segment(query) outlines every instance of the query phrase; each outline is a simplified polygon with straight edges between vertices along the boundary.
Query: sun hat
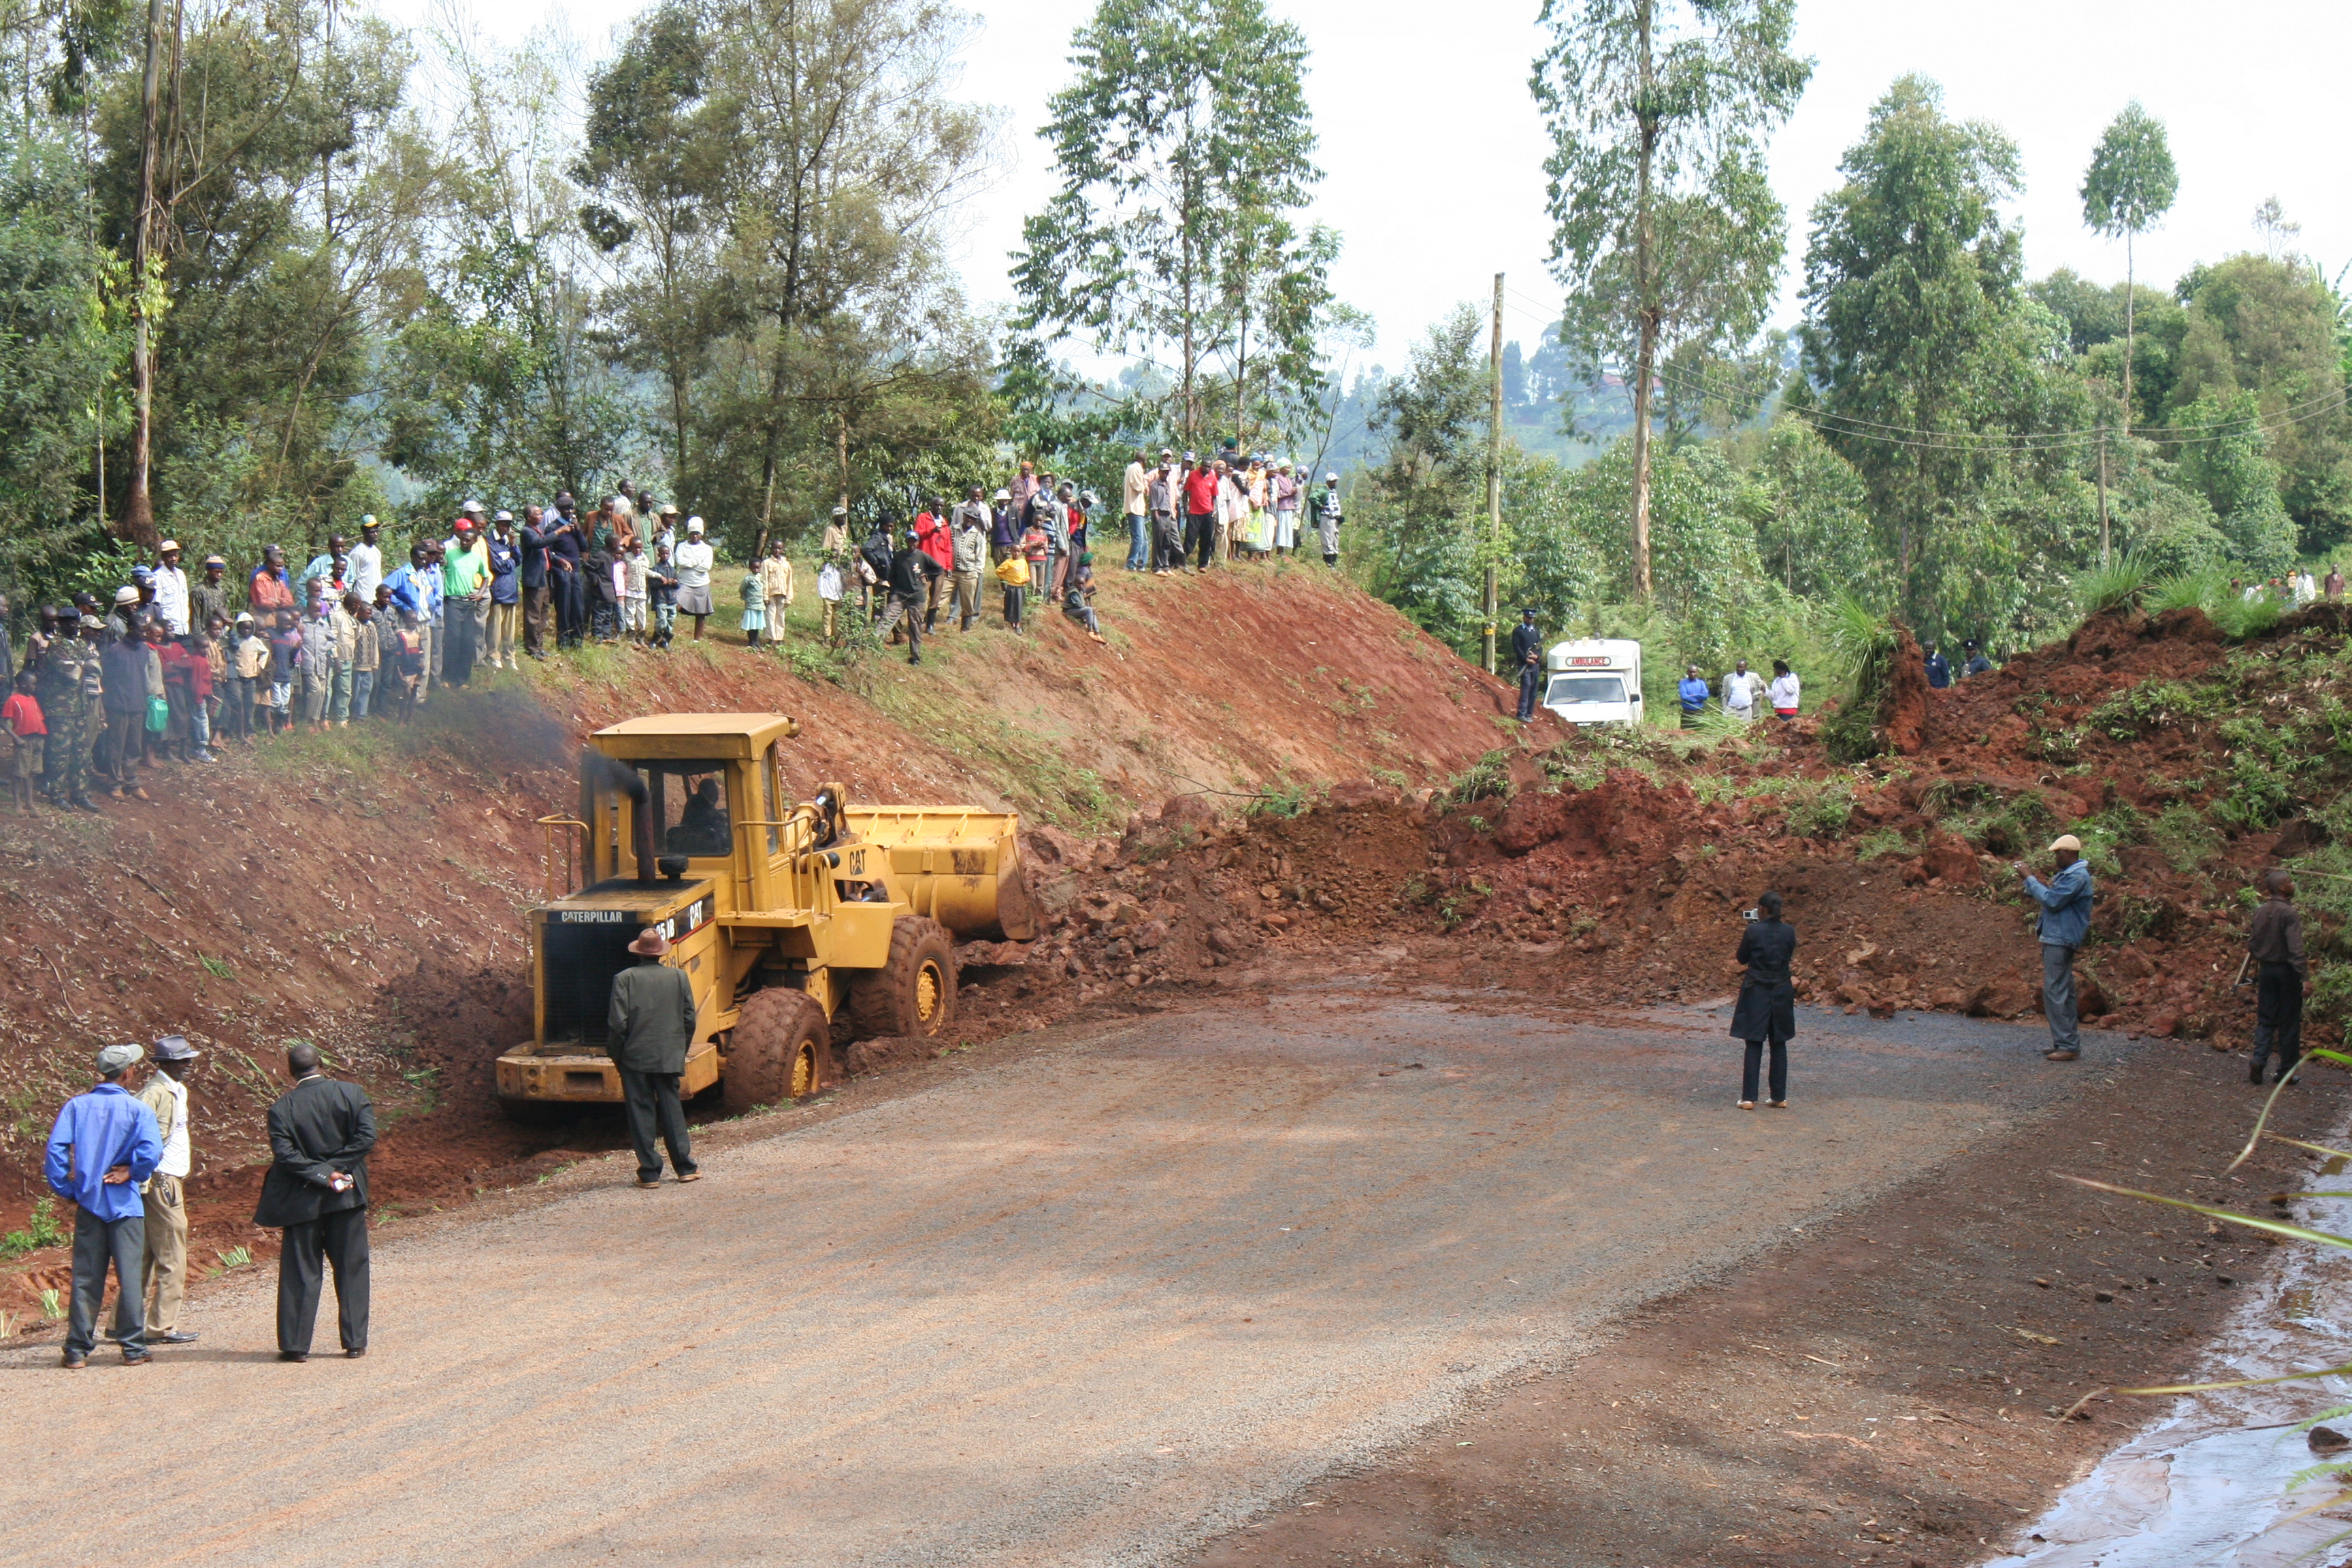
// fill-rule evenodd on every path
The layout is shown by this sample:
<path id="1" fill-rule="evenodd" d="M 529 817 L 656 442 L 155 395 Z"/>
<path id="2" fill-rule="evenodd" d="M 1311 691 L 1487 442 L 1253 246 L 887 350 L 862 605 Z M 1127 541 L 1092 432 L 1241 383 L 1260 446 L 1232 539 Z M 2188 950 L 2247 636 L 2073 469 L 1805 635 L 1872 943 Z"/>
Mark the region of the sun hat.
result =
<path id="1" fill-rule="evenodd" d="M 159 555 L 163 553 L 180 552 L 183 548 L 177 540 L 165 539 L 158 547 Z"/>
<path id="2" fill-rule="evenodd" d="M 201 1053 L 190 1045 L 184 1036 L 167 1035 L 155 1040 L 153 1055 L 157 1061 L 183 1061 L 195 1059 Z"/>
<path id="3" fill-rule="evenodd" d="M 2059 837 L 2049 847 L 2049 852 L 2065 850 L 2080 853 L 2083 847 L 2081 840 L 2075 835 L 2066 834 Z"/>
<path id="4" fill-rule="evenodd" d="M 215 554 L 206 556 L 202 563 L 204 567 L 208 568 L 218 566 L 225 570 L 227 564 L 225 557 Z"/>
<path id="5" fill-rule="evenodd" d="M 628 948 L 628 952 L 641 956 L 658 957 L 666 955 L 672 946 L 654 927 L 645 927 Z"/>
<path id="6" fill-rule="evenodd" d="M 113 601 L 117 606 L 136 604 L 140 596 L 136 586 L 124 585 L 116 591 Z"/>

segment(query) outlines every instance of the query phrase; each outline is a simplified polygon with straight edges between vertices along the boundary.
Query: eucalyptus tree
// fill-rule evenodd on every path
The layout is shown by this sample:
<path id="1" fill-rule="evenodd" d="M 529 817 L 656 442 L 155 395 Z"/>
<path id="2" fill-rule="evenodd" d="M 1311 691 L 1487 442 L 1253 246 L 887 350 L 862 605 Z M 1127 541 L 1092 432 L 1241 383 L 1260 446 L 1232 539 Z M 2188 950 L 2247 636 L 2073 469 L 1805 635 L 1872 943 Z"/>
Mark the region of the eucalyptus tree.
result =
<path id="1" fill-rule="evenodd" d="M 2105 237 L 2123 237 L 2126 250 L 2123 415 L 2123 435 L 2127 440 L 2133 406 L 2134 293 L 2134 240 L 2155 225 L 2170 207 L 2178 191 L 2178 174 L 2164 125 L 2134 100 L 2110 122 L 2095 151 L 2080 191 L 2086 226 Z"/>
<path id="2" fill-rule="evenodd" d="M 1643 599 L 1650 596 L 1650 443 L 1654 385 L 1660 355 L 1690 342 L 1733 352 L 1755 334 L 1773 297 L 1785 253 L 1785 216 L 1765 176 L 1765 142 L 1795 109 L 1813 64 L 1789 52 L 1795 0 L 1546 0 L 1540 16 L 1551 40 L 1536 60 L 1530 85 L 1554 140 L 1546 165 L 1554 273 L 1568 293 L 1560 339 L 1593 369 L 1611 363 L 1630 367 L 1633 400 L 1632 522 L 1634 585 Z"/>
<path id="3" fill-rule="evenodd" d="M 1207 429 L 1204 364 L 1222 356 L 1234 380 L 1237 421 L 1244 416 L 1252 353 L 1265 374 L 1306 392 L 1319 386 L 1315 341 L 1331 298 L 1324 276 L 1337 240 L 1294 221 L 1321 175 L 1304 86 L 1307 49 L 1299 27 L 1269 17 L 1259 0 L 1105 0 L 1072 39 L 1076 79 L 1053 96 L 1044 136 L 1053 146 L 1062 189 L 1024 225 L 1024 247 L 1012 259 L 1020 331 L 1055 336 L 1084 333 L 1099 352 L 1171 353 L 1172 425 L 1194 445 Z"/>
<path id="4" fill-rule="evenodd" d="M 927 0 L 706 0 L 711 93 L 727 100 L 737 148 L 729 181 L 730 236 L 724 261 L 746 319 L 729 353 L 734 394 L 722 401 L 714 438 L 727 465 L 755 464 L 756 479 L 736 472 L 725 479 L 765 531 L 772 526 L 777 489 L 793 458 L 787 440 L 805 438 L 812 412 L 835 426 L 835 446 L 848 438 L 845 423 L 871 377 L 842 380 L 824 361 L 827 342 L 892 342 L 894 354 L 916 352 L 907 336 L 920 318 L 911 300 L 937 302 L 947 281 L 931 261 L 945 245 L 954 207 L 975 190 L 992 166 L 994 118 L 951 97 L 958 53 L 971 28 L 969 16 Z M 878 322 L 903 330 L 880 333 L 845 329 Z"/>

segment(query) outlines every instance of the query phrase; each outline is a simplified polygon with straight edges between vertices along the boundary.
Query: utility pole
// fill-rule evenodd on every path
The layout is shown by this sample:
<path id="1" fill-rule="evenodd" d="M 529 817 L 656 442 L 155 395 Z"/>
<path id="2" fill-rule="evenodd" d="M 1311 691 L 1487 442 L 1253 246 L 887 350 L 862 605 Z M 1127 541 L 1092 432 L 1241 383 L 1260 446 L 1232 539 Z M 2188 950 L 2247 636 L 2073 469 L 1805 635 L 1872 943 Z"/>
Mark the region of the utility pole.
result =
<path id="1" fill-rule="evenodd" d="M 142 135 L 139 170 L 139 197 L 133 237 L 132 292 L 135 329 L 132 376 L 135 420 L 129 492 L 122 533 L 143 550 L 156 542 L 151 490 L 152 397 L 154 358 L 153 334 L 148 310 L 156 230 L 156 190 L 160 149 L 160 79 L 163 47 L 164 0 L 149 0 L 142 92 Z"/>
<path id="2" fill-rule="evenodd" d="M 2102 569 L 2112 567 L 2111 532 L 2107 499 L 2107 451 L 2105 430 L 2101 426 L 2097 476 L 2097 494 L 2100 531 Z"/>
<path id="3" fill-rule="evenodd" d="M 1484 663 L 1488 674 L 1497 673 L 1496 630 L 1498 613 L 1498 563 L 1501 540 L 1500 475 L 1503 412 L 1502 340 L 1505 273 L 1495 274 L 1490 355 L 1490 425 L 1486 480 L 1489 544 L 1485 579 Z"/>

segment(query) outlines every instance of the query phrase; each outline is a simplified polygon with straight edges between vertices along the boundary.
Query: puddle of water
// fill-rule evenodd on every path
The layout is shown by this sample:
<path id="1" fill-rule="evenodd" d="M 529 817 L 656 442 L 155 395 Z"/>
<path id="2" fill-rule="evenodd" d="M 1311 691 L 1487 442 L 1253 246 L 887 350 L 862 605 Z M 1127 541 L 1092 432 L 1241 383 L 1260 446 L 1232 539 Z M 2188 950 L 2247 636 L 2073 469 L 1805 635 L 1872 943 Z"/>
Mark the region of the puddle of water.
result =
<path id="1" fill-rule="evenodd" d="M 2107 1458 L 2023 1531 L 2014 1553 L 1991 1560 L 1985 1568 L 2341 1568 L 2352 1560 L 2352 1541 L 2328 1544 L 2352 1530 L 2352 1506 L 2295 1519 L 2331 1494 L 2323 1482 L 2289 1491 L 2294 1474 L 2316 1462 L 2295 1422 L 2352 1401 L 2352 1378 L 2329 1379 L 2187 1397 Z M 2234 1310 L 2196 1373 L 2199 1381 L 2274 1375 L 2301 1368 L 2352 1364 L 2352 1255 L 2333 1248 L 2298 1247 L 2284 1256 L 2270 1279 Z M 2307 1216 L 2315 1227 L 2338 1232 L 2352 1216 L 2352 1203 L 2332 1203 Z M 2112 1415 L 2125 1414 L 2126 1401 L 2102 1407 Z"/>

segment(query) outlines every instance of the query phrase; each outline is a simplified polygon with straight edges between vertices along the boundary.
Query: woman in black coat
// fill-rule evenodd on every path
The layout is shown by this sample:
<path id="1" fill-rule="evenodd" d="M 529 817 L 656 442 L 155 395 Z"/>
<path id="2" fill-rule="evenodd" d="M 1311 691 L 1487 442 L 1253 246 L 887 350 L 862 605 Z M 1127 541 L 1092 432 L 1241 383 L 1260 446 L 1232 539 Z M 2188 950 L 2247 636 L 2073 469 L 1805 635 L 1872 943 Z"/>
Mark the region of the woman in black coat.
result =
<path id="1" fill-rule="evenodd" d="M 1746 1043 L 1741 1109 L 1753 1109 L 1758 1096 L 1759 1071 L 1765 1043 L 1770 1041 L 1769 1085 L 1772 1108 L 1786 1108 L 1787 1043 L 1793 1034 L 1793 990 L 1790 978 L 1790 962 L 1797 941 L 1793 929 L 1780 918 L 1783 901 L 1776 892 L 1767 891 L 1759 899 L 1757 917 L 1748 922 L 1733 961 L 1748 968 L 1730 1025 L 1729 1035 Z"/>

